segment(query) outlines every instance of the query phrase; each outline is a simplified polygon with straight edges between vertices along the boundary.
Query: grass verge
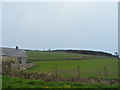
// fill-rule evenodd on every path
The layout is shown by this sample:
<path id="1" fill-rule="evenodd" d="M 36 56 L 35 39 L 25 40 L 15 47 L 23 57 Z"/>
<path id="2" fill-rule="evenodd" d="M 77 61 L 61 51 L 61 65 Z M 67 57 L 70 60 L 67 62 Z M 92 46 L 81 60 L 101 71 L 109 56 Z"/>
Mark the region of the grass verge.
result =
<path id="1" fill-rule="evenodd" d="M 6 88 L 10 88 L 8 89 L 13 88 L 118 88 L 118 85 L 111 85 L 97 84 L 84 84 L 73 82 L 45 82 L 41 80 L 32 80 L 20 78 L 15 78 L 7 76 L 3 76 L 2 78 L 3 80 L 2 84 L 3 83 L 2 89 L 3 87 L 3 89 Z"/>

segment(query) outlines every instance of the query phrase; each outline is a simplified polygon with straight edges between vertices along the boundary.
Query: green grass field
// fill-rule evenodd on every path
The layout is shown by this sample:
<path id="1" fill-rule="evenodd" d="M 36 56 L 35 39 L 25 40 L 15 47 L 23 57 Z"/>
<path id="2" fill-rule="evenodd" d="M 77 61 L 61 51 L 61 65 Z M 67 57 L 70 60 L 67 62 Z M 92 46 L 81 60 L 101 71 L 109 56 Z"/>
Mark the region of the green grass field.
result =
<path id="1" fill-rule="evenodd" d="M 49 52 L 33 51 L 27 51 L 28 58 L 32 58 L 37 59 L 41 58 L 42 59 L 48 59 L 48 61 L 34 61 L 36 64 L 36 66 L 35 66 L 26 70 L 31 71 L 35 71 L 46 72 L 50 72 L 54 73 L 56 68 L 54 67 L 57 65 L 58 74 L 64 76 L 76 76 L 77 74 L 77 66 L 80 66 L 80 76 L 83 77 L 103 77 L 103 78 L 105 77 L 105 73 L 103 72 L 105 72 L 104 67 L 106 67 L 107 68 L 108 78 L 118 78 L 118 59 L 114 58 L 102 57 L 93 56 L 89 55 L 85 55 L 69 53 L 63 52 Z M 82 56 L 82 59 L 80 60 L 62 60 L 60 59 L 73 58 L 81 58 Z M 52 59 L 57 59 L 54 61 L 52 61 Z"/>
<path id="2" fill-rule="evenodd" d="M 85 60 L 72 60 L 56 61 L 35 61 L 36 65 L 36 66 L 33 67 L 28 69 L 30 71 L 35 71 L 46 72 L 50 72 L 54 73 L 55 71 L 55 67 L 57 64 L 58 69 L 57 67 L 59 75 L 68 76 L 76 76 L 77 74 L 77 66 L 80 66 L 80 76 L 83 77 L 105 77 L 104 68 L 105 67 L 107 67 L 108 78 L 117 78 L 118 76 L 118 61 L 117 59 L 107 58 L 103 58 L 101 59 Z"/>
<path id="3" fill-rule="evenodd" d="M 37 51 L 26 51 L 27 55 L 28 55 L 28 59 L 61 59 L 74 58 L 79 58 L 83 59 L 87 58 L 87 59 L 91 58 L 95 58 L 97 56 L 85 55 L 78 54 L 63 52 L 51 52 Z"/>
<path id="4" fill-rule="evenodd" d="M 31 80 L 20 78 L 14 78 L 6 76 L 3 76 L 3 87 L 2 85 L 3 89 L 4 90 L 4 88 L 6 88 L 12 90 L 11 88 L 24 88 L 20 90 L 23 90 L 25 88 L 118 88 L 118 85 L 110 85 L 96 84 L 82 84 L 74 82 L 45 82 L 41 80 Z"/>

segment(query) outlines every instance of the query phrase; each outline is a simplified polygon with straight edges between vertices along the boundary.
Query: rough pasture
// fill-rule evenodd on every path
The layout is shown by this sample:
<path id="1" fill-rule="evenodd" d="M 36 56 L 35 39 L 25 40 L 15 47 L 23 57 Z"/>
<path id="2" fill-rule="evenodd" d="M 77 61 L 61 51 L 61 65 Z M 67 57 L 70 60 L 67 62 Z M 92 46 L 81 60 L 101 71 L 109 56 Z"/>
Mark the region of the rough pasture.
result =
<path id="1" fill-rule="evenodd" d="M 57 70 L 59 75 L 66 76 L 77 76 L 77 66 L 80 66 L 80 77 L 100 77 L 104 78 L 105 76 L 105 72 L 104 68 L 106 67 L 108 76 L 106 77 L 111 78 L 117 78 L 118 76 L 118 59 L 114 58 L 104 57 L 99 57 L 90 55 L 86 55 L 76 54 L 64 52 L 50 52 L 34 51 L 27 51 L 27 56 L 28 54 L 29 59 L 32 58 L 37 59 L 41 58 L 42 59 L 46 59 L 42 61 L 37 60 L 39 61 L 32 61 L 36 63 L 36 66 L 33 67 L 28 69 L 28 71 L 35 71 L 46 72 L 50 72 L 55 73 L 55 68 L 56 70 L 55 66 L 57 65 Z M 80 60 L 78 59 L 79 60 L 74 60 L 71 58 L 81 58 Z M 68 58 L 70 59 L 67 59 Z"/>
<path id="2" fill-rule="evenodd" d="M 37 59 L 35 60 L 39 59 L 37 60 L 41 59 L 45 60 L 43 59 L 47 60 L 45 59 L 50 60 L 54 59 L 53 60 L 55 59 L 58 60 L 58 59 L 61 60 L 65 59 L 63 60 L 68 59 L 87 59 L 96 58 L 96 56 L 90 55 L 86 55 L 78 54 L 63 52 L 52 52 L 38 51 L 26 51 L 27 55 L 28 55 L 28 59 Z M 97 56 L 97 58 L 98 58 L 98 57 Z"/>
<path id="3" fill-rule="evenodd" d="M 104 68 L 105 67 L 107 68 L 107 72 L 108 76 L 106 77 L 111 78 L 117 78 L 118 76 L 118 60 L 116 59 L 110 59 L 106 58 L 108 59 L 103 58 L 105 59 L 101 59 L 85 60 L 72 60 L 56 61 L 35 61 L 36 65 L 36 66 L 33 67 L 28 69 L 28 71 L 35 71 L 46 72 L 50 72 L 55 73 L 55 65 L 57 65 L 57 70 L 59 75 L 66 76 L 77 76 L 77 66 L 80 66 L 80 77 L 105 77 L 105 73 Z"/>

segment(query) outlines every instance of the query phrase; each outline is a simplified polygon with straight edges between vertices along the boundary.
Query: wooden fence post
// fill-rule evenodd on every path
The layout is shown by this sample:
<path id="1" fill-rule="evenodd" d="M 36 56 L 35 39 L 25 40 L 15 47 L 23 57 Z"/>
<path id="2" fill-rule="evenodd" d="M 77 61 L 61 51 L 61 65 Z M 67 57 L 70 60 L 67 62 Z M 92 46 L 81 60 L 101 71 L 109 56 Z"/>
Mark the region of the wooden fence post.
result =
<path id="1" fill-rule="evenodd" d="M 80 67 L 78 65 L 77 69 L 78 73 L 78 78 L 80 78 Z"/>
<path id="2" fill-rule="evenodd" d="M 105 76 L 106 80 L 108 75 L 107 71 L 107 67 L 104 67 Z"/>
<path id="3" fill-rule="evenodd" d="M 55 75 L 58 76 L 57 68 L 57 64 L 55 67 Z"/>

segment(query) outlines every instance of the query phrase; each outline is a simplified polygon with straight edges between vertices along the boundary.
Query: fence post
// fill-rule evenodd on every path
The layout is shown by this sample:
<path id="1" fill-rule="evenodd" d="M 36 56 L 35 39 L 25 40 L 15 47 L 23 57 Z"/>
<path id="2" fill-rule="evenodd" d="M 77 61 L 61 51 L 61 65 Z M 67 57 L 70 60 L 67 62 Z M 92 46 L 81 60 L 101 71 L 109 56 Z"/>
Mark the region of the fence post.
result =
<path id="1" fill-rule="evenodd" d="M 80 78 L 80 67 L 78 65 L 77 69 L 78 73 L 78 78 Z"/>
<path id="2" fill-rule="evenodd" d="M 107 71 L 107 67 L 104 67 L 105 75 L 106 80 L 108 75 Z"/>
<path id="3" fill-rule="evenodd" d="M 57 68 L 57 64 L 55 67 L 55 75 L 58 76 Z"/>

